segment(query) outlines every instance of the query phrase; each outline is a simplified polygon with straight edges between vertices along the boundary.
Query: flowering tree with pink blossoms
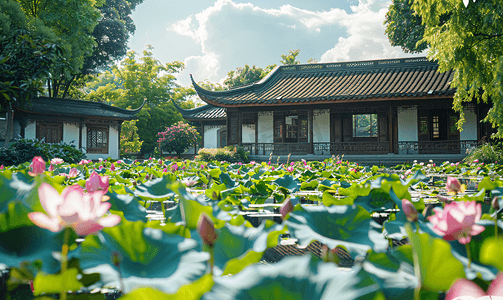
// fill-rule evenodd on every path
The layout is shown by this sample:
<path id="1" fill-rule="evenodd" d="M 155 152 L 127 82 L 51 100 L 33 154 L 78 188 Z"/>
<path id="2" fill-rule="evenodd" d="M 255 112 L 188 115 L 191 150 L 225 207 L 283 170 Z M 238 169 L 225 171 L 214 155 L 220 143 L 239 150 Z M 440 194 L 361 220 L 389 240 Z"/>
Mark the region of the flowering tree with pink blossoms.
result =
<path id="1" fill-rule="evenodd" d="M 181 153 L 185 152 L 188 149 L 196 144 L 200 141 L 200 135 L 195 127 L 189 125 L 188 123 L 178 122 L 177 124 L 167 127 L 165 131 L 157 133 L 159 137 L 158 141 L 160 149 L 166 151 L 170 153 L 174 152 L 180 157 Z"/>

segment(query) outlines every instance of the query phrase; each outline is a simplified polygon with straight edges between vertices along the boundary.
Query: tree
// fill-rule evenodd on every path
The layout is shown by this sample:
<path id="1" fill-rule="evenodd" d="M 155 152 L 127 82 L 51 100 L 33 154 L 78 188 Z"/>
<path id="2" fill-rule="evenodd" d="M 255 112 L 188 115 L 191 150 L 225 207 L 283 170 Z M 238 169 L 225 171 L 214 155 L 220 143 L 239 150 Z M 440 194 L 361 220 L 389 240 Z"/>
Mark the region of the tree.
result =
<path id="1" fill-rule="evenodd" d="M 264 69 L 255 66 L 251 67 L 247 64 L 243 67 L 237 68 L 237 70 L 228 72 L 227 77 L 224 81 L 224 85 L 225 85 L 229 88 L 233 88 L 242 86 L 250 84 L 258 81 L 265 77 L 270 71 L 276 67 L 276 65 L 269 65 Z"/>
<path id="2" fill-rule="evenodd" d="M 503 138 L 503 85 L 503 24 L 502 5 L 500 0 L 472 1 L 466 6 L 459 0 L 446 0 L 442 1 L 430 0 L 415 0 L 412 8 L 422 19 L 425 29 L 422 41 L 429 45 L 428 58 L 437 61 L 441 72 L 453 69 L 454 75 L 450 86 L 457 89 L 454 97 L 453 108 L 460 112 L 459 129 L 464 122 L 463 102 L 470 102 L 474 100 L 493 103 L 484 121 L 489 121 L 497 130 L 495 137 Z"/>
<path id="3" fill-rule="evenodd" d="M 95 27 L 92 35 L 96 43 L 93 48 L 92 55 L 85 58 L 84 64 L 82 70 L 82 75 L 91 74 L 100 72 L 103 69 L 105 69 L 112 65 L 114 61 L 122 59 L 127 53 L 128 47 L 128 41 L 131 34 L 134 34 L 136 28 L 131 16 L 132 13 L 138 4 L 142 4 L 143 0 L 106 0 L 105 4 L 98 8 L 102 16 Z"/>
<path id="4" fill-rule="evenodd" d="M 137 120 L 133 120 L 129 121 L 124 121 L 121 127 L 120 146 L 121 156 L 140 152 L 141 148 L 143 142 L 141 141 L 139 136 L 137 132 L 138 130 L 136 124 Z"/>
<path id="5" fill-rule="evenodd" d="M 133 109 L 139 107 L 145 99 L 147 103 L 138 114 L 137 126 L 139 138 L 143 142 L 141 148 L 141 155 L 152 153 L 157 145 L 157 133 L 161 131 L 167 126 L 182 120 L 182 117 L 171 102 L 173 100 L 182 107 L 188 109 L 194 107 L 193 102 L 187 100 L 195 94 L 195 89 L 181 87 L 176 83 L 174 74 L 182 70 L 184 66 L 182 62 L 175 61 L 164 65 L 154 57 L 149 47 L 138 60 L 137 55 L 134 51 L 128 52 L 127 57 L 121 64 L 112 66 L 112 72 L 105 72 L 88 80 L 85 86 L 81 91 L 87 92 L 84 99 L 95 101 L 105 101 L 119 107 Z"/>
<path id="6" fill-rule="evenodd" d="M 296 60 L 296 57 L 299 55 L 300 49 L 296 49 L 298 50 L 291 50 L 290 49 L 289 54 L 283 55 L 281 55 L 282 60 L 280 62 L 284 65 L 291 65 L 300 64 L 300 62 Z"/>
<path id="7" fill-rule="evenodd" d="M 182 122 L 178 122 L 178 123 L 170 127 L 166 127 L 166 130 L 158 133 L 159 139 L 158 138 L 159 148 L 170 153 L 175 152 L 179 158 L 181 154 L 191 147 L 197 144 L 200 140 L 200 136 L 196 128 L 186 123 Z"/>
<path id="8" fill-rule="evenodd" d="M 384 23 L 386 26 L 385 34 L 386 33 L 392 46 L 400 46 L 403 51 L 409 53 L 419 53 L 423 51 L 427 48 L 428 44 L 422 40 L 426 26 L 422 22 L 422 18 L 415 13 L 411 6 L 409 0 L 393 0 L 388 12 L 386 14 Z"/>

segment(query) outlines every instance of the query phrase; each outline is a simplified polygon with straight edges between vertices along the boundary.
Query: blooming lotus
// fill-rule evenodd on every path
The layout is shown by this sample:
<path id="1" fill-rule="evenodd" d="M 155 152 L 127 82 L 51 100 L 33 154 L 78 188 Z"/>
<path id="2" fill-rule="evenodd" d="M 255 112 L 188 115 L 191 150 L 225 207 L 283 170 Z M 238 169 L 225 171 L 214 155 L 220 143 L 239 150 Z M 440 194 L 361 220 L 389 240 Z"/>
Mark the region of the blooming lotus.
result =
<path id="1" fill-rule="evenodd" d="M 48 171 L 54 171 L 54 165 L 51 163 L 48 169 Z"/>
<path id="2" fill-rule="evenodd" d="M 446 184 L 446 188 L 448 192 L 448 194 L 455 195 L 453 194 L 463 193 L 466 188 L 464 184 L 463 186 L 456 178 L 448 176 Z"/>
<path id="3" fill-rule="evenodd" d="M 487 293 L 475 283 L 469 280 L 463 278 L 456 280 L 454 284 L 450 288 L 446 296 L 445 300 L 464 299 L 490 299 L 490 297 L 484 297 L 487 296 L 494 296 L 503 297 L 503 273 L 500 273 L 491 283 L 487 289 Z M 496 300 L 496 297 L 491 298 Z"/>
<path id="4" fill-rule="evenodd" d="M 114 163 L 112 163 L 110 169 L 111 171 L 115 171 L 116 168 Z"/>
<path id="5" fill-rule="evenodd" d="M 434 232 L 442 236 L 447 241 L 458 240 L 461 244 L 466 244 L 470 242 L 472 236 L 478 235 L 485 230 L 485 227 L 480 225 L 474 224 L 479 221 L 481 216 L 481 204 L 477 204 L 474 200 L 470 202 L 453 202 L 445 205 L 445 209 L 441 210 L 437 208 L 434 209 L 435 214 L 429 217 L 429 221 L 432 223 Z"/>
<path id="6" fill-rule="evenodd" d="M 120 216 L 114 215 L 104 216 L 112 205 L 108 202 L 102 202 L 103 193 L 100 191 L 84 193 L 83 189 L 78 185 L 67 186 L 60 195 L 54 187 L 46 183 L 42 183 L 38 190 L 40 202 L 42 206 L 47 214 L 40 212 L 32 212 L 28 214 L 29 219 L 36 225 L 54 232 L 58 232 L 67 227 L 71 227 L 80 236 L 88 235 L 96 232 L 106 227 L 112 227 L 118 224 L 121 220 Z"/>
<path id="7" fill-rule="evenodd" d="M 64 160 L 60 158 L 52 158 L 51 160 L 51 164 L 56 165 L 65 163 L 64 162 Z"/>
<path id="8" fill-rule="evenodd" d="M 91 161 L 90 160 L 82 159 L 78 164 L 80 165 L 89 164 Z"/>
<path id="9" fill-rule="evenodd" d="M 289 172 L 293 172 L 294 168 L 293 166 L 289 166 L 291 167 L 287 167 L 287 171 Z"/>
<path id="10" fill-rule="evenodd" d="M 109 180 L 108 176 L 101 176 L 97 173 L 94 170 L 91 175 L 87 180 L 85 184 L 86 190 L 89 192 L 99 191 L 103 191 L 105 195 L 108 190 L 109 186 Z"/>
<path id="11" fill-rule="evenodd" d="M 32 162 L 30 166 L 31 168 L 31 172 L 28 173 L 32 176 L 39 174 L 40 174 L 44 172 L 46 167 L 46 164 L 42 157 L 38 156 L 37 156 L 32 159 Z"/>

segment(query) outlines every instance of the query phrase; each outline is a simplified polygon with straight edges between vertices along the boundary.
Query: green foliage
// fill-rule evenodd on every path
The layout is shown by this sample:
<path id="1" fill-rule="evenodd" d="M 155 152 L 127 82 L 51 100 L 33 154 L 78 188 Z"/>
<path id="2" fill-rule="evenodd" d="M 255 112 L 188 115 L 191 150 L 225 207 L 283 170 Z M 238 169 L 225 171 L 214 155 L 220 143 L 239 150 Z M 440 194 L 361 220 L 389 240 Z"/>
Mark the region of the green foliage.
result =
<path id="1" fill-rule="evenodd" d="M 489 163 L 502 162 L 503 160 L 503 151 L 501 142 L 497 144 L 495 143 L 484 143 L 476 148 L 471 150 L 467 156 L 465 157 L 463 161 L 469 163 L 473 163 L 476 159 L 480 163 L 491 164 Z"/>
<path id="2" fill-rule="evenodd" d="M 53 158 L 60 158 L 69 163 L 76 163 L 85 158 L 85 153 L 81 150 L 77 149 L 75 145 L 62 142 L 58 144 L 53 144 L 43 143 L 37 140 L 24 139 L 20 139 L 11 144 L 8 149 L 0 148 L 0 164 L 7 166 L 16 165 L 31 161 L 34 156 L 41 156 L 46 162 Z"/>
<path id="3" fill-rule="evenodd" d="M 158 141 L 161 149 L 170 153 L 175 153 L 179 156 L 188 149 L 193 146 L 198 144 L 200 140 L 200 135 L 196 128 L 186 123 L 180 122 L 170 127 L 167 127 L 164 132 L 159 132 L 158 134 L 160 137 Z"/>
<path id="4" fill-rule="evenodd" d="M 412 8 L 409 0 L 393 0 L 386 15 L 384 23 L 386 26 L 385 34 L 386 33 L 392 46 L 400 46 L 405 53 L 419 53 L 426 49 L 428 44 L 420 40 L 423 38 L 425 27 L 422 23 L 421 17 L 416 14 Z"/>
<path id="5" fill-rule="evenodd" d="M 196 160 L 205 161 L 217 161 L 240 162 L 249 162 L 247 154 L 242 147 L 232 146 L 227 146 L 223 148 L 215 148 L 209 149 L 203 148 L 198 151 L 198 155 L 196 156 Z"/>
<path id="6" fill-rule="evenodd" d="M 475 99 L 487 103 L 492 102 L 492 107 L 484 120 L 492 123 L 493 127 L 497 128 L 496 137 L 503 137 L 503 96 L 501 92 L 503 88 L 503 19 L 501 15 L 501 1 L 497 0 L 481 1 L 470 1 L 466 7 L 462 1 L 456 0 L 437 1 L 431 0 L 415 1 L 412 8 L 422 19 L 425 29 L 423 41 L 429 44 L 428 58 L 438 61 L 441 72 L 454 70 L 454 75 L 450 86 L 457 89 L 454 98 L 453 108 L 460 113 L 459 128 L 464 122 L 463 102 L 470 102 Z M 447 21 L 443 22 L 443 16 L 449 16 Z"/>
<path id="7" fill-rule="evenodd" d="M 234 88 L 250 84 L 257 82 L 266 76 L 270 71 L 276 67 L 276 65 L 270 65 L 263 69 L 254 65 L 251 67 L 247 64 L 244 65 L 246 66 L 237 68 L 237 70 L 228 72 L 227 77 L 223 84 L 229 88 Z M 215 87 L 218 89 L 218 86 Z"/>
<path id="8" fill-rule="evenodd" d="M 43 91 L 43 83 L 50 75 L 50 71 L 53 63 L 62 53 L 62 49 L 55 43 L 42 37 L 33 34 L 25 30 L 14 30 L 8 34 L 0 37 L 0 109 L 5 110 L 9 107 L 9 102 L 21 106 L 39 93 Z"/>
<path id="9" fill-rule="evenodd" d="M 124 121 L 121 126 L 121 130 L 120 145 L 121 156 L 127 155 L 139 152 L 141 148 L 143 142 L 139 140 L 138 129 L 136 125 L 137 120 L 133 120 L 129 121 Z"/>
<path id="10" fill-rule="evenodd" d="M 281 55 L 282 60 L 280 62 L 284 65 L 291 65 L 300 64 L 300 62 L 296 60 L 296 58 L 299 54 L 300 53 L 300 49 L 296 49 L 298 50 L 290 50 L 288 54 L 284 55 Z"/>

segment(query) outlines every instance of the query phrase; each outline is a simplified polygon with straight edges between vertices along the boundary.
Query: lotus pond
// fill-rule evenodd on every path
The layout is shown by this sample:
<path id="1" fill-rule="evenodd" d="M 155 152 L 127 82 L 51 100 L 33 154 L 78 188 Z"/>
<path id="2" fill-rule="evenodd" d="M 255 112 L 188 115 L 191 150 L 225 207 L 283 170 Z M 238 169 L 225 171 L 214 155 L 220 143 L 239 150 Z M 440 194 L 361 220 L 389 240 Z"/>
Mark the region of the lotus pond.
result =
<path id="1" fill-rule="evenodd" d="M 390 168 L 362 166 L 333 157 L 324 161 L 296 161 L 280 165 L 272 163 L 242 163 L 186 161 L 165 159 L 83 162 L 69 165 L 58 158 L 46 163 L 34 157 L 34 162 L 0 169 L 0 261 L 9 274 L 3 293 L 14 300 L 16 290 L 29 285 L 37 299 L 106 299 L 100 289 L 114 287 L 124 294 L 120 299 L 424 299 L 453 299 L 458 296 L 496 294 L 503 286 L 499 272 L 503 267 L 502 220 L 503 167 L 496 163 L 487 165 L 443 162 L 440 166 L 427 162 Z M 318 253 L 284 257 L 275 263 L 265 259 L 265 253 L 283 245 L 303 249 L 315 243 L 322 248 Z"/>

